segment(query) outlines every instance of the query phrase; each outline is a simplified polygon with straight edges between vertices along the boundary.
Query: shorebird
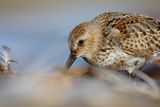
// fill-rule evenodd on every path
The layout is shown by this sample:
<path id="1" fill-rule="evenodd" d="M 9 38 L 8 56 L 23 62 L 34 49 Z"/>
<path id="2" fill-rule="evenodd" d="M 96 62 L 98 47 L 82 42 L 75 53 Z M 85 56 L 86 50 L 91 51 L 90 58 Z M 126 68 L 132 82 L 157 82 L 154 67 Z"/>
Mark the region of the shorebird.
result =
<path id="1" fill-rule="evenodd" d="M 11 72 L 10 65 L 12 62 L 17 62 L 13 60 L 12 59 L 11 50 L 8 46 L 2 45 L 0 45 L 0 73 L 7 73 Z"/>
<path id="2" fill-rule="evenodd" d="M 158 54 L 160 53 L 160 20 L 148 16 L 137 14 L 126 13 L 118 12 L 106 12 L 99 15 L 93 19 L 94 20 L 84 22 L 76 26 L 71 32 L 68 39 L 70 51 L 71 51 L 70 55 L 64 69 L 68 70 L 76 59 L 80 57 L 81 57 L 85 60 L 90 64 L 98 67 L 108 69 L 120 71 L 127 71 L 131 74 L 135 74 L 138 75 L 136 71 L 140 72 L 138 70 L 148 63 L 153 61 L 156 60 L 160 59 Z"/>
<path id="3" fill-rule="evenodd" d="M 98 66 L 100 67 L 104 67 L 115 70 L 126 70 L 130 73 L 131 73 L 136 69 L 138 69 L 145 65 L 147 62 L 157 58 L 159 53 L 160 53 L 160 20 L 147 16 L 136 14 L 131 14 L 115 12 L 110 12 L 108 13 L 106 12 L 99 15 L 93 19 L 93 20 L 81 23 L 72 30 L 68 39 L 69 45 L 71 52 L 70 56 L 66 64 L 66 69 L 69 69 L 72 64 L 76 59 L 76 58 L 81 57 L 85 59 L 86 61 L 92 65 Z"/>

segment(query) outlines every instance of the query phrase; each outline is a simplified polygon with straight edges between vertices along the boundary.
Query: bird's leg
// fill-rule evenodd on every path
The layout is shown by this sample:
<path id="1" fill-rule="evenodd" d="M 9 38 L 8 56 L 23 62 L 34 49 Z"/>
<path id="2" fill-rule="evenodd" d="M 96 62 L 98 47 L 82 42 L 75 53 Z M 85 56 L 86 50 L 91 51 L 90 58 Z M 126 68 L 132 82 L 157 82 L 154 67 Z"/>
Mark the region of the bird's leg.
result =
<path id="1" fill-rule="evenodd" d="M 153 88 L 153 92 L 156 94 L 154 94 L 156 98 L 158 96 L 159 98 L 160 92 L 158 85 L 155 80 L 150 77 L 146 74 L 139 70 L 133 68 L 131 69 L 127 72 L 131 73 L 131 74 L 136 76 L 137 77 L 138 77 L 146 82 L 149 86 Z"/>
<path id="2" fill-rule="evenodd" d="M 134 69 L 133 67 L 132 69 L 128 70 L 128 75 L 129 73 L 130 80 L 133 80 L 133 75 L 134 77 L 133 73 Z"/>
<path id="3" fill-rule="evenodd" d="M 129 73 L 130 80 L 132 80 L 134 75 L 131 73 Z"/>

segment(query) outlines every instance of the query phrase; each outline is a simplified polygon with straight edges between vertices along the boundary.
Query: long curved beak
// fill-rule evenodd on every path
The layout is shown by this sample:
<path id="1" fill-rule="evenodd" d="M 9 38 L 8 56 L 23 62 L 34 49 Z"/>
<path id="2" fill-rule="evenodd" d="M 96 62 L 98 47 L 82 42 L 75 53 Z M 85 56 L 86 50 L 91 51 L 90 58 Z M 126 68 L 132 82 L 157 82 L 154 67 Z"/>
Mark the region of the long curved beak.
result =
<path id="1" fill-rule="evenodd" d="M 65 71 L 68 71 L 69 69 L 77 58 L 76 55 L 75 55 L 71 52 L 65 65 Z"/>

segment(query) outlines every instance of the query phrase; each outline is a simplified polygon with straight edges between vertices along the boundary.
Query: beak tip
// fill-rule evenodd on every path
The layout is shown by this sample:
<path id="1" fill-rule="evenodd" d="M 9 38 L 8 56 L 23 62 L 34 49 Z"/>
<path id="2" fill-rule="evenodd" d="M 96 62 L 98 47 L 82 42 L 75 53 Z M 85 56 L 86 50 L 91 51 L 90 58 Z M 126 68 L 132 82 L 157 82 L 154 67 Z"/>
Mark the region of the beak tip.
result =
<path id="1" fill-rule="evenodd" d="M 67 72 L 68 71 L 70 67 L 67 67 L 67 65 L 65 65 L 64 70 L 65 71 Z"/>
<path id="2" fill-rule="evenodd" d="M 70 53 L 70 55 L 65 65 L 65 68 L 64 66 L 65 71 L 68 71 L 76 59 L 77 58 L 76 55 L 75 55 L 72 53 Z"/>

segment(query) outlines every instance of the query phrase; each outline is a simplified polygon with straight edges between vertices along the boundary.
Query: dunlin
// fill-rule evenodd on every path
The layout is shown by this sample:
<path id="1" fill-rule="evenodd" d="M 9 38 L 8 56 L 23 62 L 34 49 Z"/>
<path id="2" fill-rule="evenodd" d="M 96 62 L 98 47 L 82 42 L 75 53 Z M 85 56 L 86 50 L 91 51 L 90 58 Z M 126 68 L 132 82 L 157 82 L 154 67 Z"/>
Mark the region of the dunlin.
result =
<path id="1" fill-rule="evenodd" d="M 97 67 L 107 69 L 119 71 L 128 71 L 128 73 L 136 76 L 142 79 L 151 86 L 156 94 L 155 95 L 159 96 L 160 92 L 156 82 L 146 74 L 140 71 L 140 67 L 141 68 L 149 62 L 152 62 L 156 60 L 160 59 L 159 55 L 160 51 L 160 20 L 148 16 L 137 14 L 124 13 L 118 12 L 106 12 L 99 15 L 92 20 L 84 22 L 78 25 L 72 30 L 68 39 L 70 51 L 71 51 L 70 55 L 64 69 L 68 70 L 77 58 L 81 57 L 85 60 L 90 64 Z"/>
<path id="2" fill-rule="evenodd" d="M 85 59 L 86 61 L 92 65 L 105 68 L 121 71 L 122 70 L 126 70 L 130 73 L 140 68 L 153 59 L 154 59 L 158 58 L 158 54 L 160 51 L 160 20 L 147 16 L 136 14 L 132 14 L 116 12 L 110 12 L 108 13 L 106 12 L 99 15 L 92 20 L 90 21 L 84 22 L 76 26 L 71 32 L 68 40 L 71 53 L 66 64 L 65 68 L 68 70 L 76 59 L 76 58 L 81 57 Z"/>

